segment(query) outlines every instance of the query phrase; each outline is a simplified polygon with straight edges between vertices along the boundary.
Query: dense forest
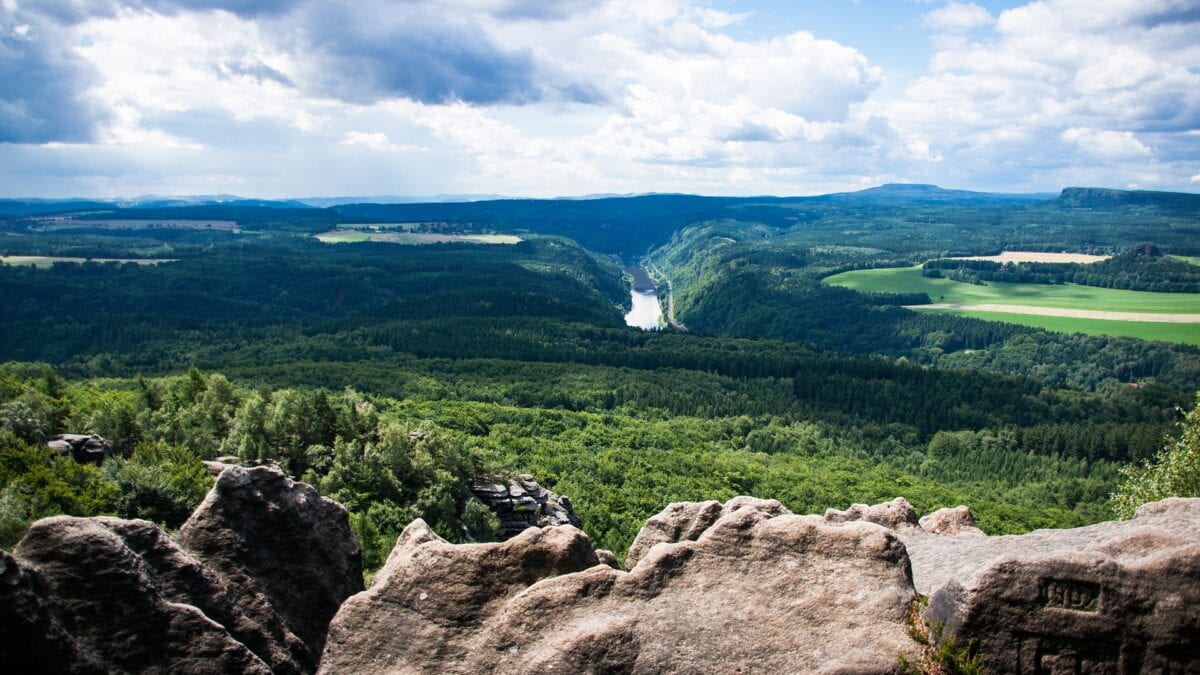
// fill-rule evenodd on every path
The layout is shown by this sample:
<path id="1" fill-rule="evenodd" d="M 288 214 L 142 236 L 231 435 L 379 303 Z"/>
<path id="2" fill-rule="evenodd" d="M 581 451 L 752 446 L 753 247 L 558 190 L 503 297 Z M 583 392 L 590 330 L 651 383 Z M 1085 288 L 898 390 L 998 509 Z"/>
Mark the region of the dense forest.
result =
<path id="1" fill-rule="evenodd" d="M 162 260 L 159 264 L 60 262 L 43 266 L 1 265 L 0 400 L 0 547 L 9 547 L 30 520 L 54 513 L 112 513 L 177 526 L 212 481 L 200 460 L 233 455 L 246 462 L 273 462 L 349 507 L 369 565 L 380 565 L 401 527 L 418 515 L 453 540 L 480 515 L 466 508 L 471 481 L 528 471 L 549 488 L 571 496 L 593 539 L 622 555 L 643 521 L 671 501 L 753 495 L 779 499 L 799 513 L 905 496 L 921 511 L 967 502 L 986 531 L 997 533 L 1087 523 L 1113 516 L 1109 501 L 1128 467 L 1156 457 L 1200 389 L 1200 349 L 1171 343 L 1066 334 L 904 309 L 920 299 L 899 295 L 866 295 L 821 283 L 835 272 L 1023 248 L 1117 254 L 1104 274 L 1130 276 L 1146 262 L 1121 257 L 1145 241 L 1164 254 L 1194 255 L 1200 236 L 1200 204 L 1185 198 L 1153 200 L 1068 191 L 1059 197 L 980 195 L 919 186 L 891 186 L 861 193 L 797 199 L 702 198 L 674 195 L 598 200 L 308 208 L 290 202 L 131 207 L 26 204 L 0 203 L 0 254 Z M 518 233 L 517 245 L 322 243 L 310 237 L 342 223 L 413 222 L 438 231 Z M 673 288 L 677 315 L 688 331 L 643 332 L 623 326 L 630 295 L 622 264 L 639 262 Z M 79 464 L 43 445 L 48 436 L 63 432 L 100 434 L 117 452 L 100 465 Z M 188 220 L 231 221 L 238 230 L 188 227 Z M 1178 271 L 1173 263 L 1149 271 L 1152 280 Z"/>

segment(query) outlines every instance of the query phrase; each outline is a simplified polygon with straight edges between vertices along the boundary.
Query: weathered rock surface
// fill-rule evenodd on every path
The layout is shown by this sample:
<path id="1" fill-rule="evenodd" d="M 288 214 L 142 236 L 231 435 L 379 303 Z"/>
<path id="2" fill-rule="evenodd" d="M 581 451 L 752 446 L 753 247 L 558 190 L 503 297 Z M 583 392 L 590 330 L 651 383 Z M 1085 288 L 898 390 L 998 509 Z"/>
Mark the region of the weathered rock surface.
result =
<path id="1" fill-rule="evenodd" d="M 776 503 L 743 498 L 725 505 L 706 503 L 671 507 L 655 519 L 642 539 L 645 552 L 629 573 L 599 563 L 585 534 L 570 526 L 530 529 L 500 544 L 450 545 L 418 521 L 405 530 L 372 588 L 348 600 L 333 622 L 320 669 L 326 673 L 485 672 L 896 672 L 899 656 L 916 646 L 906 634 L 905 616 L 914 593 L 904 548 L 892 531 L 862 521 L 833 525 L 816 516 L 793 516 Z"/>
<path id="2" fill-rule="evenodd" d="M 540 486 L 531 475 L 523 474 L 505 484 L 484 482 L 477 483 L 471 487 L 474 496 L 496 514 L 501 521 L 501 539 L 510 539 L 530 527 L 542 527 L 558 525 L 571 525 L 582 529 L 582 521 L 574 512 L 570 498 L 559 495 Z"/>
<path id="3" fill-rule="evenodd" d="M 269 666 L 194 605 L 171 602 L 158 584 L 154 568 L 119 535 L 120 527 L 106 528 L 106 519 L 59 516 L 36 522 L 17 546 L 17 556 L 33 565 L 46 581 L 50 610 L 86 657 L 70 656 L 72 663 L 98 662 L 106 671 L 212 673 L 223 672 L 270 673 Z M 53 645 L 43 645 L 39 657 L 54 656 Z"/>
<path id="4" fill-rule="evenodd" d="M 59 434 L 46 439 L 46 445 L 63 455 L 71 455 L 78 463 L 102 463 L 104 459 L 114 454 L 114 449 L 110 442 L 98 435 L 72 434 Z"/>
<path id="5" fill-rule="evenodd" d="M 43 577 L 37 572 L 22 564 L 6 552 L 0 551 L 0 672 L 21 673 L 51 673 L 96 674 L 105 673 L 106 669 L 93 657 L 81 650 L 74 637 L 67 632 L 55 614 L 48 597 L 50 591 Z"/>
<path id="6" fill-rule="evenodd" d="M 922 529 L 933 534 L 964 536 L 986 536 L 984 532 L 977 527 L 970 509 L 964 505 L 951 508 L 943 508 L 920 518 L 919 524 Z"/>
<path id="7" fill-rule="evenodd" d="M 845 511 L 840 511 L 832 509 L 827 510 L 824 517 L 829 522 L 844 522 L 863 521 L 877 524 L 893 529 L 919 526 L 919 522 L 915 511 L 909 502 L 902 497 L 898 497 L 891 501 L 871 506 L 864 504 L 855 504 Z"/>
<path id="8" fill-rule="evenodd" d="M 188 551 L 149 521 L 58 516 L 34 522 L 11 556 L 0 553 L 0 672 L 310 673 L 315 671 L 327 625 L 342 600 L 362 588 L 357 545 L 350 531 L 345 510 L 273 469 L 228 467 L 188 524 L 188 538 L 195 548 Z"/>
<path id="9" fill-rule="evenodd" d="M 932 596 L 928 613 L 931 619 L 944 623 L 947 633 L 974 643 L 991 671 L 1020 673 L 1061 672 L 1079 673 L 1194 672 L 1200 669 L 1200 499 L 1171 499 L 1143 506 L 1134 519 L 1065 530 L 1041 530 L 1022 535 L 988 537 L 936 534 L 923 528 L 898 528 L 896 532 L 908 550 L 917 589 Z M 949 522 L 965 523 L 962 519 L 936 518 L 933 531 Z"/>
<path id="10" fill-rule="evenodd" d="M 742 496 L 734 498 L 725 504 L 716 501 L 698 502 L 679 502 L 670 504 L 661 512 L 650 518 L 637 535 L 626 557 L 626 565 L 630 570 L 657 544 L 696 540 L 723 516 L 742 509 L 750 509 L 761 512 L 769 516 L 788 514 L 788 510 L 775 500 L 763 500 Z"/>
<path id="11" fill-rule="evenodd" d="M 253 619 L 263 625 L 272 625 L 272 614 L 277 612 L 287 630 L 300 638 L 312 654 L 321 654 L 328 625 L 344 599 L 363 589 L 360 550 L 343 507 L 319 495 L 313 487 L 290 480 L 284 473 L 272 467 L 229 467 L 222 471 L 206 498 L 180 530 L 180 542 L 189 552 L 225 579 Z"/>

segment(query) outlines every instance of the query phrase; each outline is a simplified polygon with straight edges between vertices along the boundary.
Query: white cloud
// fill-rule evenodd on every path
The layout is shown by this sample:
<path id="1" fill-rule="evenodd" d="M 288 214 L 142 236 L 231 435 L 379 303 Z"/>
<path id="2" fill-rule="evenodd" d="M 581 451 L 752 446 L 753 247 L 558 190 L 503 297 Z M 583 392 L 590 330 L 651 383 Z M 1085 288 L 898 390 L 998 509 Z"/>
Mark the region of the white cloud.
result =
<path id="1" fill-rule="evenodd" d="M 540 196 L 601 192 L 814 193 L 897 179 L 968 187 L 1051 190 L 1070 184 L 1194 187 L 1200 164 L 1200 47 L 1195 40 L 1195 0 L 1040 0 L 993 15 L 969 1 L 909 8 L 917 24 L 934 31 L 929 69 L 902 82 L 855 47 L 791 28 L 774 35 L 753 32 L 745 15 L 718 10 L 725 3 L 679 0 L 411 0 L 398 9 L 384 0 L 340 4 L 336 22 L 318 0 L 206 0 L 183 7 L 170 0 L 62 4 L 70 17 L 55 29 L 65 61 L 81 68 L 80 89 L 99 112 L 82 120 L 98 129 L 88 137 L 129 183 L 156 192 L 177 192 L 137 181 L 244 184 L 259 194 L 492 192 Z M 437 29 L 431 35 L 451 50 L 463 36 L 480 44 L 441 70 L 417 67 L 428 54 L 415 41 L 396 47 L 415 17 Z M 86 142 L 54 147 L 56 162 L 78 157 L 80 182 L 106 170 Z M 0 176 L 28 185 L 32 179 L 0 169 Z M 10 148 L 0 155 L 31 161 Z M 104 6 L 88 17 L 83 7 Z"/>
<path id="2" fill-rule="evenodd" d="M 417 145 L 397 144 L 392 142 L 386 133 L 380 132 L 349 131 L 344 134 L 339 142 L 343 146 L 359 147 L 379 152 L 426 152 L 430 149 Z"/>
<path id="3" fill-rule="evenodd" d="M 1151 154 L 1150 149 L 1144 145 L 1129 131 L 1124 132 L 1078 128 L 1070 128 L 1061 134 L 1063 140 L 1073 143 L 1086 153 L 1099 156 L 1114 157 L 1143 156 Z"/>
<path id="4" fill-rule="evenodd" d="M 928 71 L 891 98 L 870 100 L 865 107 L 888 119 L 907 146 L 924 143 L 962 176 L 1002 183 L 1014 189 L 1052 189 L 1071 184 L 1123 185 L 1136 178 L 1142 185 L 1179 188 L 1200 165 L 1200 158 L 1185 140 L 1189 131 L 1200 127 L 1200 51 L 1194 39 L 1197 18 L 1180 11 L 1195 3 L 1165 0 L 1130 3 L 1113 0 L 1042 0 L 1001 12 L 993 33 L 976 40 L 957 39 L 940 42 Z"/>
<path id="5" fill-rule="evenodd" d="M 921 22 L 925 27 L 937 30 L 956 32 L 965 31 L 992 23 L 993 19 L 990 13 L 982 6 L 973 3 L 951 2 L 924 15 Z"/>

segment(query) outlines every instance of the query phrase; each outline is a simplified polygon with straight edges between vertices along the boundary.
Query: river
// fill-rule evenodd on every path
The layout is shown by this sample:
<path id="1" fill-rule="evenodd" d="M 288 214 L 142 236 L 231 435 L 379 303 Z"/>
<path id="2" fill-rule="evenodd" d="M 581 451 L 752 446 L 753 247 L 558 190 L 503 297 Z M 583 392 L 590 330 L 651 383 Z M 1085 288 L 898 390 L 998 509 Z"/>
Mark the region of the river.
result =
<path id="1" fill-rule="evenodd" d="M 631 289 L 632 310 L 625 315 L 625 321 L 628 326 L 640 328 L 644 330 L 658 330 L 662 311 L 655 284 L 643 268 L 636 266 L 629 266 L 624 269 L 633 277 Z"/>

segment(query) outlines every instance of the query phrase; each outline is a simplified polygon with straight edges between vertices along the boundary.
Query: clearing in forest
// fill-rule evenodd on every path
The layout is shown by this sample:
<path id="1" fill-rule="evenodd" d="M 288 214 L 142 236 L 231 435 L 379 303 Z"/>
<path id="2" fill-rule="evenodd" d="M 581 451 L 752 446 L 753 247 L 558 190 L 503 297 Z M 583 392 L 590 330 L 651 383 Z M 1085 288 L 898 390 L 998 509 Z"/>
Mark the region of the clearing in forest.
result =
<path id="1" fill-rule="evenodd" d="M 827 277 L 825 282 L 862 292 L 895 293 L 926 293 L 934 304 L 912 307 L 924 311 L 936 311 L 1043 328 L 1063 332 L 1127 336 L 1200 345 L 1200 323 L 1180 323 L 1180 315 L 1191 315 L 1200 321 L 1200 294 L 1184 293 L 1163 293 L 1102 288 L 1072 284 L 1040 284 L 993 282 L 981 285 L 923 276 L 921 266 L 914 267 L 858 270 Z"/>
<path id="2" fill-rule="evenodd" d="M 1005 251 L 998 255 L 988 256 L 956 256 L 950 259 L 961 260 L 972 260 L 991 261 L 999 263 L 1018 263 L 1022 262 L 1045 263 L 1079 263 L 1086 264 L 1104 261 L 1112 256 L 1104 256 L 1074 253 L 1033 252 L 1023 251 Z"/>
<path id="3" fill-rule="evenodd" d="M 52 256 L 0 256 L 0 264 L 42 267 L 50 267 L 56 263 L 75 263 L 79 264 L 89 262 L 102 264 L 107 263 L 132 263 L 140 265 L 153 265 L 168 262 L 175 262 L 175 259 L 134 259 L 100 258 L 64 257 Z"/>
<path id="4" fill-rule="evenodd" d="M 383 242 L 410 245 L 419 245 L 445 243 L 502 244 L 509 245 L 519 243 L 523 239 L 514 235 L 488 234 L 456 234 L 401 232 L 375 232 L 356 230 L 334 230 L 313 236 L 325 243 Z"/>

